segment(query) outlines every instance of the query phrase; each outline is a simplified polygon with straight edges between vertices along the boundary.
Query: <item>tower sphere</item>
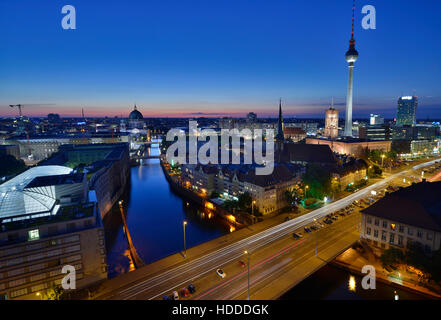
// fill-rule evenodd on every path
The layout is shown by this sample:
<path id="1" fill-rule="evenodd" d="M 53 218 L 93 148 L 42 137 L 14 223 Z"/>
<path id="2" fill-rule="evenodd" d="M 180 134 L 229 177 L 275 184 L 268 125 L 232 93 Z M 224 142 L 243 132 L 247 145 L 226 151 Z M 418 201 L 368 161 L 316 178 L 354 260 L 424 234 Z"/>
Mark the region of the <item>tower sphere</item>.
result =
<path id="1" fill-rule="evenodd" d="M 355 63 L 353 62 L 357 61 L 359 55 L 356 49 L 355 50 L 355 46 L 350 46 L 349 50 L 346 53 L 345 58 L 348 63 Z"/>

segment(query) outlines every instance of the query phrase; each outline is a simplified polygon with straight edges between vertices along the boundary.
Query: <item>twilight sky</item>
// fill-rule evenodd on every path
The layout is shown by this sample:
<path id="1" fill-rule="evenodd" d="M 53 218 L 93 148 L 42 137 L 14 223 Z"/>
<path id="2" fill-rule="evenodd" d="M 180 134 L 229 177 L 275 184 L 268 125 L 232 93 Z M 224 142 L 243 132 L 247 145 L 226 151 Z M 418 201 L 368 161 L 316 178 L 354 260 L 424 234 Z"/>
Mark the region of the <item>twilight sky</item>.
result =
<path id="1" fill-rule="evenodd" d="M 8 107 L 9 104 L 39 104 L 22 108 L 25 115 L 36 116 L 56 112 L 64 116 L 80 116 L 82 106 L 87 116 L 127 116 L 135 102 L 144 116 L 211 116 L 222 115 L 243 116 L 251 110 L 262 116 L 276 116 L 279 96 L 283 98 L 285 116 L 307 116 L 324 117 L 324 112 L 333 96 L 343 118 L 347 83 L 347 64 L 344 58 L 350 36 L 352 0 L 304 0 L 95 0 L 1 0 L 0 8 L 0 116 L 16 115 L 17 111 Z M 441 117 L 441 0 L 356 0 L 356 15 L 355 36 L 360 57 L 355 66 L 354 91 L 354 117 L 363 117 L 373 112 L 388 117 L 395 116 L 397 96 L 416 94 L 421 102 L 417 118 Z M 377 30 L 365 30 L 361 27 L 362 5 L 375 5 L 377 12 Z M 77 30 L 61 29 L 62 5 L 75 5 Z"/>

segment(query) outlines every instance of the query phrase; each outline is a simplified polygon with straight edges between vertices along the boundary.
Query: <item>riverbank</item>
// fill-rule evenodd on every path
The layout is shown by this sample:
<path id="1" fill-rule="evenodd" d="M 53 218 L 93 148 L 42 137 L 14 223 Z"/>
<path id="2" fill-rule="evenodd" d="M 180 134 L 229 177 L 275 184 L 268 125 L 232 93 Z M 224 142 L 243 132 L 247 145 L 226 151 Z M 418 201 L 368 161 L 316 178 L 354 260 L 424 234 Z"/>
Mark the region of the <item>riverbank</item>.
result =
<path id="1" fill-rule="evenodd" d="M 397 271 L 390 272 L 383 268 L 380 261 L 377 259 L 370 253 L 368 248 L 361 252 L 355 249 L 350 248 L 332 261 L 332 265 L 362 277 L 367 276 L 361 272 L 363 266 L 368 265 L 374 266 L 376 271 L 376 280 L 387 285 L 414 293 L 421 295 L 429 299 L 441 299 L 441 294 L 426 287 L 419 283 L 415 276 L 413 277 L 403 270 L 398 269 Z"/>

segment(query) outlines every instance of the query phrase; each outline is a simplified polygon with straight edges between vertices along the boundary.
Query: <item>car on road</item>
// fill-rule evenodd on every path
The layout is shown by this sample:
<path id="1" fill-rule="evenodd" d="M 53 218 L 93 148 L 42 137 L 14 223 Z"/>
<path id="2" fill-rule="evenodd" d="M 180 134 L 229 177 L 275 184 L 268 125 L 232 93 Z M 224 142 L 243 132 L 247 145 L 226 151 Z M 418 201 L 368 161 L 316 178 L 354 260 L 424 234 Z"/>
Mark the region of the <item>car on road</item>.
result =
<path id="1" fill-rule="evenodd" d="M 226 276 L 225 272 L 221 269 L 217 269 L 216 272 L 218 275 L 219 276 L 222 278 L 225 278 Z"/>
<path id="2" fill-rule="evenodd" d="M 312 233 L 311 229 L 310 229 L 306 227 L 304 228 L 305 232 L 310 233 Z"/>
<path id="3" fill-rule="evenodd" d="M 333 223 L 333 221 L 331 219 L 327 218 L 323 221 L 323 222 L 329 225 Z"/>
<path id="4" fill-rule="evenodd" d="M 192 294 L 196 292 L 196 289 L 194 285 L 193 284 L 189 284 L 187 288 L 189 289 L 187 290 L 191 293 L 189 294 Z"/>
<path id="5" fill-rule="evenodd" d="M 173 300 L 179 300 L 179 296 L 177 291 L 173 291 L 172 296 Z"/>
<path id="6" fill-rule="evenodd" d="M 244 262 L 240 260 L 239 263 L 239 264 L 242 268 L 245 267 L 245 263 Z"/>
<path id="7" fill-rule="evenodd" d="M 319 229 L 316 225 L 313 225 L 309 227 L 312 231 L 315 231 Z"/>
<path id="8" fill-rule="evenodd" d="M 165 300 L 170 300 L 170 297 L 166 295 L 165 297 L 164 295 L 162 299 Z"/>
<path id="9" fill-rule="evenodd" d="M 180 296 L 184 298 L 189 296 L 190 294 L 189 290 L 186 288 L 182 288 L 180 291 Z"/>
<path id="10" fill-rule="evenodd" d="M 295 238 L 297 240 L 302 238 L 302 235 L 297 233 L 293 233 L 294 240 Z"/>

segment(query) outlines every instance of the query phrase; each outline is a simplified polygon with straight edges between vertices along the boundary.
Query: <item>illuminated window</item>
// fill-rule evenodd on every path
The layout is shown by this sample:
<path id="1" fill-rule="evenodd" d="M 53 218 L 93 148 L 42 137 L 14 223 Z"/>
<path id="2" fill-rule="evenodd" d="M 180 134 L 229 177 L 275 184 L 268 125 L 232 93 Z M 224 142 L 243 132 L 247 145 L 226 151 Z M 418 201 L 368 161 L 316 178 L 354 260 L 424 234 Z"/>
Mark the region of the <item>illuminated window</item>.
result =
<path id="1" fill-rule="evenodd" d="M 28 241 L 38 240 L 39 238 L 39 230 L 37 229 L 33 230 L 30 230 L 28 233 Z"/>

